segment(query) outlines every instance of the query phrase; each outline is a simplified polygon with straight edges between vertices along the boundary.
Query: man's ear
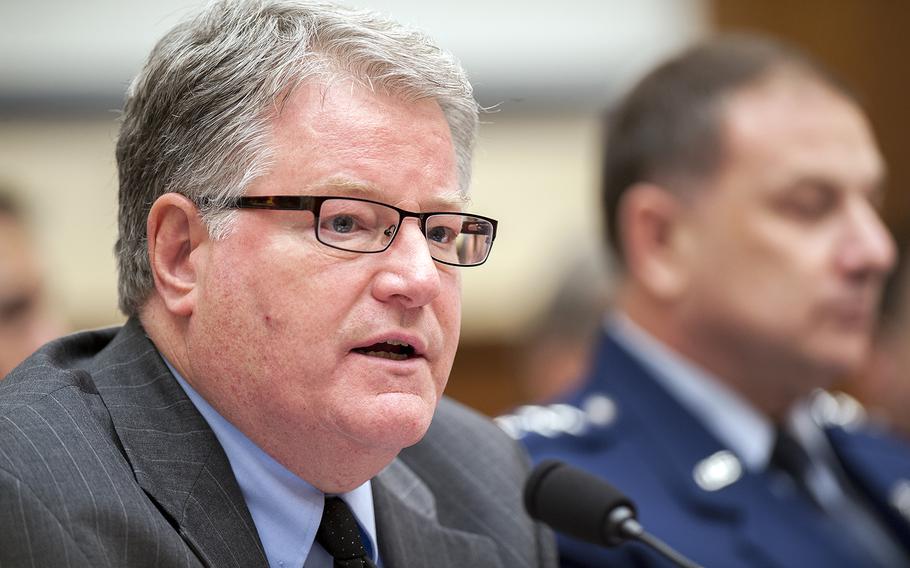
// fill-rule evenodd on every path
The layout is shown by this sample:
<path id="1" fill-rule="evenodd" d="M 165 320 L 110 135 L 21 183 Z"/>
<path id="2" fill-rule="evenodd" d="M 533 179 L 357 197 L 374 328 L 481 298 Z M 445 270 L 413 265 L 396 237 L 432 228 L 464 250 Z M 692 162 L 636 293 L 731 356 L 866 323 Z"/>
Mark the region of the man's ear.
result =
<path id="1" fill-rule="evenodd" d="M 190 316 L 194 310 L 198 284 L 203 261 L 209 239 L 207 230 L 194 203 L 183 195 L 168 193 L 159 197 L 152 206 L 147 219 L 148 252 L 156 289 L 164 304 L 171 313 L 178 316 Z"/>
<path id="2" fill-rule="evenodd" d="M 630 276 L 651 295 L 663 300 L 670 300 L 680 295 L 686 287 L 688 274 L 685 251 L 686 241 L 685 220 L 686 206 L 677 195 L 659 185 L 648 183 L 638 183 L 628 189 L 620 201 L 618 214 L 619 232 L 624 249 L 625 262 Z"/>

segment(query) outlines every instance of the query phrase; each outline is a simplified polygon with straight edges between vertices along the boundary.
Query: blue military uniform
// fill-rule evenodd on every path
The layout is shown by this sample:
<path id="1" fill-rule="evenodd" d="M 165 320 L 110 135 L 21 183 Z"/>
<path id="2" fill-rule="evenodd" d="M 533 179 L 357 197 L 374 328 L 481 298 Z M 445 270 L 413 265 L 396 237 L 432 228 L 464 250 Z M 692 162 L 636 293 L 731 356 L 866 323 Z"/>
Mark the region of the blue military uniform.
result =
<path id="1" fill-rule="evenodd" d="M 742 466 L 739 459 L 672 397 L 634 356 L 607 333 L 601 343 L 587 385 L 563 403 L 539 407 L 525 407 L 497 421 L 526 445 L 535 461 L 551 458 L 565 461 L 605 478 L 636 502 L 639 519 L 647 530 L 706 568 L 865 567 L 871 563 L 848 544 L 841 530 L 799 493 L 780 486 L 780 479 L 767 472 L 753 472 Z M 910 448 L 882 432 L 829 428 L 829 439 L 855 486 L 864 492 L 896 541 L 906 549 L 910 549 Z M 628 543 L 610 550 L 560 536 L 560 552 L 563 566 L 615 567 L 670 566 L 666 561 L 637 543 Z"/>

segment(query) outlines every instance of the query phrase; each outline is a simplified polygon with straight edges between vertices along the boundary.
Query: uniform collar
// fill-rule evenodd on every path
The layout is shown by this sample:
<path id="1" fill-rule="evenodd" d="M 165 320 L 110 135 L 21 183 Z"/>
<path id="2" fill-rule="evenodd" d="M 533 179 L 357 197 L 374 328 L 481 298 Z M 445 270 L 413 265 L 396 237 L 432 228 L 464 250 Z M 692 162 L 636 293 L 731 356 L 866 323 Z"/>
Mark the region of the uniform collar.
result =
<path id="1" fill-rule="evenodd" d="M 689 412 L 699 420 L 708 431 L 737 455 L 751 472 L 763 471 L 768 465 L 774 440 L 774 428 L 770 421 L 745 399 L 726 386 L 722 381 L 670 349 L 639 326 L 623 313 L 617 312 L 609 317 L 606 325 L 609 332 L 618 344 L 638 359 L 661 386 L 665 389 Z"/>

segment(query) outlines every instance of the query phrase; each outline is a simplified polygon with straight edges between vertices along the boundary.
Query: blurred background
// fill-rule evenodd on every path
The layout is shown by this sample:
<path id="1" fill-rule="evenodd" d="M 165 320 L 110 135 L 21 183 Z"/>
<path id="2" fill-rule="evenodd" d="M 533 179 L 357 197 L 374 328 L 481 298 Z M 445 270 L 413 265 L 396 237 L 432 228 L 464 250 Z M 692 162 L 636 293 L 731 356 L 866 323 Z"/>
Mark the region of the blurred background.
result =
<path id="1" fill-rule="evenodd" d="M 641 75 L 659 60 L 716 31 L 748 30 L 766 32 L 798 44 L 826 63 L 856 90 L 870 114 L 890 169 L 884 218 L 901 244 L 910 238 L 908 195 L 910 168 L 902 143 L 910 128 L 906 101 L 910 87 L 902 54 L 910 52 L 910 3 L 872 0 L 778 2 L 763 0 L 647 0 L 479 1 L 360 0 L 347 3 L 372 8 L 428 31 L 461 59 L 485 108 L 475 163 L 472 210 L 500 219 L 500 233 L 490 261 L 482 268 L 464 271 L 464 317 L 462 342 L 447 392 L 490 415 L 524 402 L 546 399 L 556 387 L 569 384 L 583 369 L 588 341 L 609 298 L 609 266 L 602 247 L 597 186 L 603 143 L 599 130 L 602 113 Z M 124 321 L 117 310 L 115 265 L 112 250 L 116 235 L 116 173 L 113 150 L 124 91 L 158 37 L 202 2 L 195 0 L 0 1 L 0 184 L 15 192 L 27 209 L 29 224 L 47 274 L 52 306 L 71 330 L 110 325 Z"/>

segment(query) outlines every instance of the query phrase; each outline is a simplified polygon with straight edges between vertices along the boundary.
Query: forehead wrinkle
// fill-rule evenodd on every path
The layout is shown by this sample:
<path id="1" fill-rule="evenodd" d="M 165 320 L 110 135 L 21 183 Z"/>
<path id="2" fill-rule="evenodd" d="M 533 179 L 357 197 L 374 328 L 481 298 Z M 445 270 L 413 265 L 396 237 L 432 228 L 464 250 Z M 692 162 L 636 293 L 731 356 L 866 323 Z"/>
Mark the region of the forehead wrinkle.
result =
<path id="1" fill-rule="evenodd" d="M 324 180 L 305 186 L 305 193 L 320 193 L 328 195 L 336 195 L 340 197 L 357 197 L 382 202 L 388 202 L 388 195 L 372 183 L 355 180 L 342 175 L 336 174 Z M 443 210 L 454 209 L 460 209 L 470 203 L 470 199 L 457 190 L 450 190 L 423 200 L 421 204 L 426 210 L 435 209 Z"/>

